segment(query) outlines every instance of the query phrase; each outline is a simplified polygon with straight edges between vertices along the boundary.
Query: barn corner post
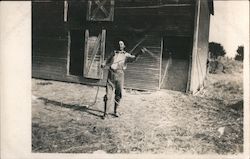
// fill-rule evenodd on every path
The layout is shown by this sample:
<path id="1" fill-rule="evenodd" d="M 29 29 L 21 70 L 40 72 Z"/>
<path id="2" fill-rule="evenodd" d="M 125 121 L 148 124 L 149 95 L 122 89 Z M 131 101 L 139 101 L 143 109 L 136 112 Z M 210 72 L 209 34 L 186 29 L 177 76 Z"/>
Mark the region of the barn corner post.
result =
<path id="1" fill-rule="evenodd" d="M 188 66 L 190 67 L 189 70 L 189 76 L 187 86 L 187 91 L 185 92 L 188 92 L 192 94 L 194 94 L 193 85 L 194 79 L 193 79 L 195 75 L 194 69 L 196 60 L 196 57 L 198 49 L 198 36 L 199 24 L 200 8 L 200 0 L 195 0 L 196 5 L 195 3 L 194 24 L 193 41 L 193 45 L 191 57 L 191 61 L 192 61 L 190 65 Z"/>
<path id="2" fill-rule="evenodd" d="M 206 76 L 207 68 L 207 61 L 209 48 L 208 46 L 209 40 L 210 18 L 210 14 L 213 14 L 213 11 L 211 10 L 209 5 L 210 5 L 208 0 L 196 0 L 195 11 L 194 29 L 193 40 L 193 41 L 192 62 L 189 83 L 189 89 L 190 93 L 194 94 L 196 93 L 203 88 L 204 88 L 204 81 Z"/>

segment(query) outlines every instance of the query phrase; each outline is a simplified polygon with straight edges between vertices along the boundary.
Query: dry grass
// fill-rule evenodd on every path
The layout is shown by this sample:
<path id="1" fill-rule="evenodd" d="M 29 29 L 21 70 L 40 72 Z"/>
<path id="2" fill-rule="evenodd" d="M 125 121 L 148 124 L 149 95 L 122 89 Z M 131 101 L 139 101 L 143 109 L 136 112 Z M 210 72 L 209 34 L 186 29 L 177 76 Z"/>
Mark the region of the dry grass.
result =
<path id="1" fill-rule="evenodd" d="M 103 104 L 102 98 L 105 92 L 104 88 L 100 88 L 96 105 L 90 108 L 84 107 L 84 104 L 89 104 L 94 99 L 97 87 L 91 87 L 83 85 L 33 79 L 32 122 L 32 148 L 33 152 L 58 152 L 81 153 L 105 152 L 110 153 L 185 153 L 204 154 L 217 153 L 221 154 L 236 153 L 242 152 L 243 142 L 243 115 L 242 111 L 231 106 L 242 100 L 242 79 L 234 77 L 234 73 L 208 75 L 206 88 L 196 96 L 189 95 L 178 92 L 164 90 L 155 92 L 126 91 L 119 111 L 123 114 L 120 118 L 109 118 L 105 120 L 101 119 Z M 217 129 L 222 127 L 226 129 L 222 136 Z"/>

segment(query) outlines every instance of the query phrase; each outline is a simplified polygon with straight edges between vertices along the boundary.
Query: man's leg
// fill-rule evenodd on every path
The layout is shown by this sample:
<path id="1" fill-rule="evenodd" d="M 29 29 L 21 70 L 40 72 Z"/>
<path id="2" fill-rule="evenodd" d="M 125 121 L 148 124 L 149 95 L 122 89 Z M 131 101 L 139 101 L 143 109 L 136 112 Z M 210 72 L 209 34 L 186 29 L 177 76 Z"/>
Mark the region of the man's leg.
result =
<path id="1" fill-rule="evenodd" d="M 124 80 L 123 73 L 120 73 L 118 76 L 117 80 L 115 84 L 115 96 L 114 111 L 114 116 L 119 117 L 117 110 L 119 106 L 121 98 L 122 98 L 123 85 L 124 81 L 123 83 Z"/>
<path id="2" fill-rule="evenodd" d="M 105 118 L 109 111 L 109 109 L 112 103 L 114 96 L 114 86 L 111 82 L 107 82 L 106 89 L 106 95 L 104 97 L 104 112 L 103 117 Z"/>
<path id="3" fill-rule="evenodd" d="M 115 92 L 115 97 L 114 110 L 114 116 L 118 117 L 119 116 L 117 110 L 119 106 L 122 95 L 120 90 L 118 89 L 116 89 Z"/>

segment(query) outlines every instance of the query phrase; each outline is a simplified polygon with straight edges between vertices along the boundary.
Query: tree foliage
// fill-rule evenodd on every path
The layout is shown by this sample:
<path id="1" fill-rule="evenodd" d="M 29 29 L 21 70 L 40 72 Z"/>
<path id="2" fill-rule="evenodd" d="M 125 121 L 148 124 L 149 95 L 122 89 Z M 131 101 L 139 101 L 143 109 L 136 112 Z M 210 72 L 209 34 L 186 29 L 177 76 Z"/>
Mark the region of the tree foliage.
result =
<path id="1" fill-rule="evenodd" d="M 242 61 L 243 61 L 244 57 L 244 46 L 238 46 L 237 53 L 235 57 L 235 60 Z"/>
<path id="2" fill-rule="evenodd" d="M 226 53 L 226 51 L 225 51 L 223 46 L 219 43 L 214 42 L 210 42 L 209 45 L 209 50 L 211 58 L 217 59 L 219 56 L 224 56 Z"/>

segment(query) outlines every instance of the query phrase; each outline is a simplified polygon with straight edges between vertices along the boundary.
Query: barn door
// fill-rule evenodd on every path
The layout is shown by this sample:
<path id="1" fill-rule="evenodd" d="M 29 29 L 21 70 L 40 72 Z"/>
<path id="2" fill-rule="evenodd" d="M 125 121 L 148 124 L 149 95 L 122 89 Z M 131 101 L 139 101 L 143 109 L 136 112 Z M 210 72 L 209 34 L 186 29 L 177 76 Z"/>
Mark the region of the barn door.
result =
<path id="1" fill-rule="evenodd" d="M 89 0 L 88 3 L 87 16 L 87 20 L 90 21 L 113 21 L 114 13 L 114 0 Z"/>
<path id="2" fill-rule="evenodd" d="M 88 28 L 85 32 L 85 43 L 84 62 L 84 77 L 88 78 L 97 79 L 102 79 L 103 77 L 103 71 L 101 68 L 101 64 L 103 63 L 104 59 L 105 44 L 106 30 L 98 31 L 100 32 L 94 31 L 90 31 Z"/>

